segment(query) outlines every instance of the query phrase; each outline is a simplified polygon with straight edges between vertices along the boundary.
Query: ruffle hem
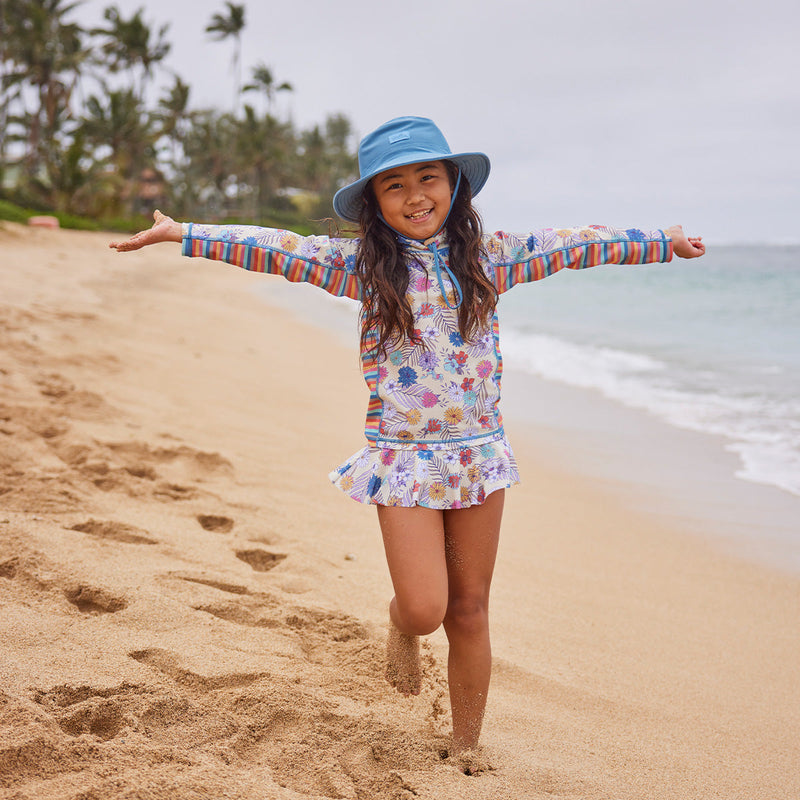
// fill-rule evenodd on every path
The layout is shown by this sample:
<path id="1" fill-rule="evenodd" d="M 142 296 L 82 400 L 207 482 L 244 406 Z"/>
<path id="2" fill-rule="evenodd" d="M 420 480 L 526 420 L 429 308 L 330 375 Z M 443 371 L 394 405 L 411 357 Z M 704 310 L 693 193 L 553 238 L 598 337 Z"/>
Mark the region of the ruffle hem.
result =
<path id="1" fill-rule="evenodd" d="M 370 445 L 357 452 L 341 466 L 328 475 L 332 483 L 353 499 L 364 504 L 411 507 L 415 505 L 433 509 L 457 509 L 482 504 L 491 492 L 519 483 L 519 475 L 515 458 L 507 439 L 503 436 L 492 441 L 470 446 L 449 445 L 445 447 L 424 445 L 393 447 Z"/>

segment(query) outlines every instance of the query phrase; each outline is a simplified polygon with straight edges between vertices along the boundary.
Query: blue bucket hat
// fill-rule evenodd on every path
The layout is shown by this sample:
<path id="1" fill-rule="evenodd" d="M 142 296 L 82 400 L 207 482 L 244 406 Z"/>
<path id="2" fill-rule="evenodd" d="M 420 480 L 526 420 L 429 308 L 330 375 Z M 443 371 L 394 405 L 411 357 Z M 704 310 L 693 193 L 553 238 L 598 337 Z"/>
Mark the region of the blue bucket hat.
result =
<path id="1" fill-rule="evenodd" d="M 388 169 L 421 162 L 435 161 L 447 159 L 455 163 L 469 183 L 473 196 L 479 192 L 486 182 L 490 171 L 489 157 L 479 152 L 453 154 L 441 131 L 429 118 L 408 116 L 392 119 L 364 137 L 359 146 L 358 154 L 360 179 L 340 189 L 334 196 L 333 205 L 337 214 L 344 219 L 358 223 L 363 202 L 362 195 L 366 186 L 372 178 Z"/>

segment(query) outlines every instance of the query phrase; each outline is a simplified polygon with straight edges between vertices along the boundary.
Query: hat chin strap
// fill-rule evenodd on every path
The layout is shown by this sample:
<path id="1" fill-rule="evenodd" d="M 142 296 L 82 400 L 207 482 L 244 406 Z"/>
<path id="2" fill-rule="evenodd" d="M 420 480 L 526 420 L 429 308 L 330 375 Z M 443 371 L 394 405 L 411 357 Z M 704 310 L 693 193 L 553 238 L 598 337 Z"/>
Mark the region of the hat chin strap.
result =
<path id="1" fill-rule="evenodd" d="M 448 308 L 453 309 L 459 308 L 463 301 L 463 293 L 459 282 L 440 253 L 435 241 L 424 246 L 434 255 L 434 263 L 438 284 L 443 297 Z M 462 173 L 459 167 L 456 183 L 451 195 L 451 199 L 447 214 L 439 227 L 432 236 L 427 238 L 433 239 L 440 233 L 446 224 L 452 210 L 460 185 Z M 443 266 L 451 282 L 455 292 L 456 300 L 455 304 L 451 304 L 448 295 L 445 290 L 441 270 Z M 387 222 L 379 209 L 378 216 L 385 225 L 402 238 L 412 238 L 405 236 Z M 415 241 L 425 242 L 425 239 L 415 239 Z"/>

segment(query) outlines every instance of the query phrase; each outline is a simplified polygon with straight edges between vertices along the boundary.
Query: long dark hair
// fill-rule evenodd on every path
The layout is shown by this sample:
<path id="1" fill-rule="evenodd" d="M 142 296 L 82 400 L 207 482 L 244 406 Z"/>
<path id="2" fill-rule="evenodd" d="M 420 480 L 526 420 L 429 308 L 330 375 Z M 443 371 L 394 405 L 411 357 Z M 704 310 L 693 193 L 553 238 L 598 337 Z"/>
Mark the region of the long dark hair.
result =
<path id="1" fill-rule="evenodd" d="M 356 258 L 356 272 L 362 284 L 363 300 L 361 323 L 361 337 L 362 353 L 377 331 L 376 354 L 385 353 L 388 346 L 397 344 L 404 339 L 415 341 L 413 312 L 406 295 L 410 277 L 403 251 L 396 234 L 379 216 L 379 204 L 369 183 L 364 192 L 364 202 L 360 217 L 361 239 Z M 497 291 L 480 265 L 482 224 L 479 214 L 472 205 L 472 192 L 467 180 L 463 175 L 445 227 L 450 252 L 449 266 L 461 285 L 463 299 L 458 311 L 459 331 L 465 341 L 471 341 L 477 332 L 486 328 L 493 315 L 497 301 Z M 458 169 L 454 163 L 444 160 L 451 187 L 457 182 Z"/>

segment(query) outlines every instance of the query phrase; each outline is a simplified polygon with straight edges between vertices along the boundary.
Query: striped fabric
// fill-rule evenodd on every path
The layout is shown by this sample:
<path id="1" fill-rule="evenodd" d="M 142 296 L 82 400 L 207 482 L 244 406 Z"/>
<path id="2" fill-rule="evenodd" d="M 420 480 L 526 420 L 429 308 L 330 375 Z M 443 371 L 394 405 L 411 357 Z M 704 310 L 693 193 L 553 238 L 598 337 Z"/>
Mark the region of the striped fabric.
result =
<path id="1" fill-rule="evenodd" d="M 356 244 L 354 240 L 338 240 L 325 237 L 300 237 L 287 231 L 246 226 L 203 226 L 188 222 L 184 228 L 182 255 L 222 261 L 253 272 L 281 275 L 291 282 L 306 282 L 323 289 L 332 295 L 360 300 L 360 285 L 352 269 L 348 269 L 348 259 L 354 265 Z M 287 249 L 298 244 L 303 246 L 297 251 Z M 322 245 L 315 248 L 309 245 L 316 240 Z"/>

